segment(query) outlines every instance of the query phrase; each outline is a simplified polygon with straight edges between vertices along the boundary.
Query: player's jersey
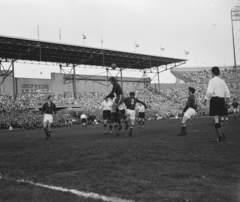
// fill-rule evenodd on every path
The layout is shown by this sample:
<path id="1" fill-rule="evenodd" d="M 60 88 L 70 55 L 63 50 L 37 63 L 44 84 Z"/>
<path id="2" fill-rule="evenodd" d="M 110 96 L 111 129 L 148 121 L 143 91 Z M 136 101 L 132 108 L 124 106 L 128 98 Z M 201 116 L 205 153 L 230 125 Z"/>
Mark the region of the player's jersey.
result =
<path id="1" fill-rule="evenodd" d="M 138 106 L 137 109 L 140 113 L 144 113 L 145 112 L 145 108 L 142 104 L 141 106 Z"/>
<path id="2" fill-rule="evenodd" d="M 113 106 L 115 103 L 119 111 L 120 110 L 125 110 L 126 108 L 125 104 L 122 102 L 121 104 L 117 105 L 116 102 L 117 97 L 116 96 L 113 100 Z"/>
<path id="3" fill-rule="evenodd" d="M 81 114 L 80 118 L 83 119 L 87 119 L 87 116 L 85 114 Z"/>
<path id="4" fill-rule="evenodd" d="M 234 101 L 232 104 L 233 107 L 236 108 L 237 108 L 239 104 L 237 103 L 239 102 Z"/>
<path id="5" fill-rule="evenodd" d="M 112 111 L 112 109 L 113 103 L 110 101 L 103 101 L 101 104 L 102 110 L 105 111 Z"/>
<path id="6" fill-rule="evenodd" d="M 56 105 L 55 104 L 51 102 L 50 106 L 48 102 L 47 102 L 43 105 L 42 109 L 42 113 L 47 114 L 51 114 L 55 113 L 56 115 L 57 108 L 56 110 Z"/>
<path id="7" fill-rule="evenodd" d="M 128 97 L 123 101 L 125 104 L 127 109 L 134 110 L 135 110 L 136 104 L 136 103 L 140 103 L 146 106 L 146 104 L 134 97 Z"/>
<path id="8" fill-rule="evenodd" d="M 184 109 L 184 113 L 188 108 L 192 108 L 196 110 L 197 108 L 197 101 L 195 96 L 194 95 L 190 95 L 188 98 L 187 104 L 186 105 Z"/>

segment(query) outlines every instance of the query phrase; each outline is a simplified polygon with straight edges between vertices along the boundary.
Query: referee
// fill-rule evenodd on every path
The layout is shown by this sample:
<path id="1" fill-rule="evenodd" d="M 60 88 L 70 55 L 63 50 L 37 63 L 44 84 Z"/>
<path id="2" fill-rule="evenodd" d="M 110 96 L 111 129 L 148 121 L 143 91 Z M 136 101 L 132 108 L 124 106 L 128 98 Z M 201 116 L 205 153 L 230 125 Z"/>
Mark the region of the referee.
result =
<path id="1" fill-rule="evenodd" d="M 53 98 L 52 95 L 49 95 L 47 99 L 49 100 L 44 104 L 42 108 L 41 113 L 44 114 L 43 123 L 44 133 L 45 131 L 46 136 L 46 140 L 48 140 L 51 136 L 51 125 L 53 122 L 53 114 L 56 114 L 57 110 L 56 109 L 56 105 L 52 102 Z"/>
<path id="2" fill-rule="evenodd" d="M 208 86 L 205 98 L 204 104 L 206 104 L 207 100 L 210 100 L 210 116 L 214 117 L 213 118 L 213 121 L 217 136 L 217 141 L 220 142 L 224 140 L 225 139 L 225 135 L 223 131 L 223 129 L 220 123 L 221 117 L 224 116 L 225 112 L 225 102 L 228 103 L 228 99 L 230 98 L 230 93 L 228 88 L 224 80 L 223 80 L 219 77 L 220 73 L 220 71 L 218 67 L 213 67 L 211 71 L 212 72 L 212 76 L 213 78 L 209 80 Z"/>

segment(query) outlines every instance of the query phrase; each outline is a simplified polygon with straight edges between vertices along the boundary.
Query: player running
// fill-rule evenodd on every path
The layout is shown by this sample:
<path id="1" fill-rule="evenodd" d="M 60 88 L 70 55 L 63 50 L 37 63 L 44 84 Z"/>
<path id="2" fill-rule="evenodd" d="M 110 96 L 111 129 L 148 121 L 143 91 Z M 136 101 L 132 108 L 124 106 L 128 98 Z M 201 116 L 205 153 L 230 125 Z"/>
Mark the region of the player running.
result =
<path id="1" fill-rule="evenodd" d="M 52 95 L 49 95 L 47 99 L 48 99 L 46 103 L 44 104 L 42 108 L 41 113 L 42 114 L 44 115 L 43 122 L 43 128 L 46 135 L 46 140 L 48 140 L 51 136 L 51 125 L 53 122 L 53 114 L 56 114 L 57 111 L 56 106 L 52 101 L 53 99 Z"/>
<path id="2" fill-rule="evenodd" d="M 109 120 L 109 130 L 110 134 L 112 134 L 112 130 L 111 117 L 112 108 L 113 104 L 112 101 L 109 101 L 108 98 L 107 99 L 103 99 L 105 100 L 101 103 L 101 107 L 103 111 L 103 120 L 104 132 L 106 135 L 107 131 L 107 123 Z"/>
<path id="3" fill-rule="evenodd" d="M 134 128 L 135 118 L 136 113 L 135 109 L 136 107 L 136 103 L 141 103 L 146 109 L 147 107 L 147 105 L 143 102 L 136 98 L 135 99 L 135 94 L 134 92 L 130 92 L 130 97 L 128 97 L 121 101 L 119 104 L 124 103 L 125 103 L 126 107 L 126 112 L 127 120 L 130 119 L 131 124 L 130 128 L 130 132 L 129 133 L 130 137 L 132 137 L 132 133 Z"/>
<path id="4" fill-rule="evenodd" d="M 139 106 L 137 106 L 136 110 L 139 112 L 138 117 L 139 124 L 139 128 L 144 128 L 145 120 L 145 108 L 140 102 Z"/>
<path id="5" fill-rule="evenodd" d="M 181 130 L 180 134 L 176 135 L 179 136 L 187 135 L 186 128 L 187 127 L 186 123 L 189 119 L 193 118 L 196 114 L 197 104 L 197 100 L 194 94 L 195 93 L 195 89 L 192 87 L 188 87 L 188 94 L 189 96 L 185 107 L 183 111 L 184 114 L 182 119 L 181 126 Z"/>
<path id="6" fill-rule="evenodd" d="M 234 98 L 233 103 L 232 103 L 234 115 L 234 119 L 236 119 L 236 115 L 239 113 L 239 109 L 238 108 L 239 104 L 236 99 L 237 98 Z"/>

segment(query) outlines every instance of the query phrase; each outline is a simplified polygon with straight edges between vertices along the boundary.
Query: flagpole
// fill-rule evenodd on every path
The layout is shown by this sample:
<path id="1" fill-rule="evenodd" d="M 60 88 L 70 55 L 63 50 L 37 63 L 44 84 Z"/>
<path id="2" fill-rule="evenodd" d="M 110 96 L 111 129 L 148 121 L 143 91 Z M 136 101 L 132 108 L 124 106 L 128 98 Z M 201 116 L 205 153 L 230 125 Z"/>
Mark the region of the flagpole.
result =
<path id="1" fill-rule="evenodd" d="M 101 49 L 103 44 L 102 36 L 101 37 Z"/>
<path id="2" fill-rule="evenodd" d="M 39 50 L 40 60 L 41 62 L 41 46 L 39 40 L 40 40 L 39 31 L 39 24 L 37 27 L 38 40 Z"/>
<path id="3" fill-rule="evenodd" d="M 84 33 L 82 33 L 83 41 L 83 46 L 84 44 Z"/>
<path id="4" fill-rule="evenodd" d="M 61 29 L 59 29 L 59 38 L 61 44 Z"/>

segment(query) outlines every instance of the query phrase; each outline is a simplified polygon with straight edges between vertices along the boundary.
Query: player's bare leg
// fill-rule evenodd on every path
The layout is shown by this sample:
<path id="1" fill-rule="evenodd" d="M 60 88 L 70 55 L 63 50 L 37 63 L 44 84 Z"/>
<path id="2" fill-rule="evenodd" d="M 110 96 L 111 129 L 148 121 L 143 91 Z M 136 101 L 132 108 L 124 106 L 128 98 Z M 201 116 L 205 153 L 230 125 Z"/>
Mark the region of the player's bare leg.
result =
<path id="1" fill-rule="evenodd" d="M 104 132 L 105 135 L 107 132 L 106 127 L 107 129 L 107 120 L 103 120 Z"/>
<path id="2" fill-rule="evenodd" d="M 113 127 L 111 122 L 110 121 L 109 128 L 109 133 L 112 134 L 112 127 Z"/>
<path id="3" fill-rule="evenodd" d="M 137 119 L 139 120 L 139 127 L 140 129 L 142 125 L 141 118 Z"/>
<path id="4" fill-rule="evenodd" d="M 223 139 L 227 139 L 226 138 L 224 131 L 223 125 L 223 121 L 220 122 L 221 126 L 221 130 Z M 224 116 L 225 118 L 225 123 L 228 123 L 226 121 L 226 117 L 228 116 Z M 222 117 L 219 117 L 219 120 L 222 120 Z"/>
<path id="5" fill-rule="evenodd" d="M 213 121 L 215 129 L 217 136 L 217 141 L 219 142 L 223 141 L 223 137 L 222 132 L 221 125 L 219 121 L 219 116 L 213 116 Z"/>
<path id="6" fill-rule="evenodd" d="M 52 123 L 48 122 L 48 136 L 50 139 L 51 135 L 51 124 Z"/>
<path id="7" fill-rule="evenodd" d="M 145 124 L 145 120 L 146 119 L 142 118 L 142 127 L 141 128 L 143 129 Z"/>
<path id="8" fill-rule="evenodd" d="M 43 129 L 46 135 L 46 141 L 49 137 L 48 130 L 48 121 L 44 122 L 43 123 Z"/>
<path id="9" fill-rule="evenodd" d="M 120 134 L 117 128 L 118 128 L 118 124 L 116 122 L 114 125 L 114 129 L 116 133 L 115 137 L 118 137 Z"/>
<path id="10" fill-rule="evenodd" d="M 130 119 L 131 125 L 130 124 L 130 129 L 129 136 L 132 137 L 132 135 L 134 127 L 135 119 Z"/>
<path id="11" fill-rule="evenodd" d="M 180 134 L 176 135 L 179 136 L 187 135 L 186 128 L 187 127 L 186 123 L 188 119 L 188 118 L 184 116 L 182 119 L 181 126 L 181 130 Z"/>

